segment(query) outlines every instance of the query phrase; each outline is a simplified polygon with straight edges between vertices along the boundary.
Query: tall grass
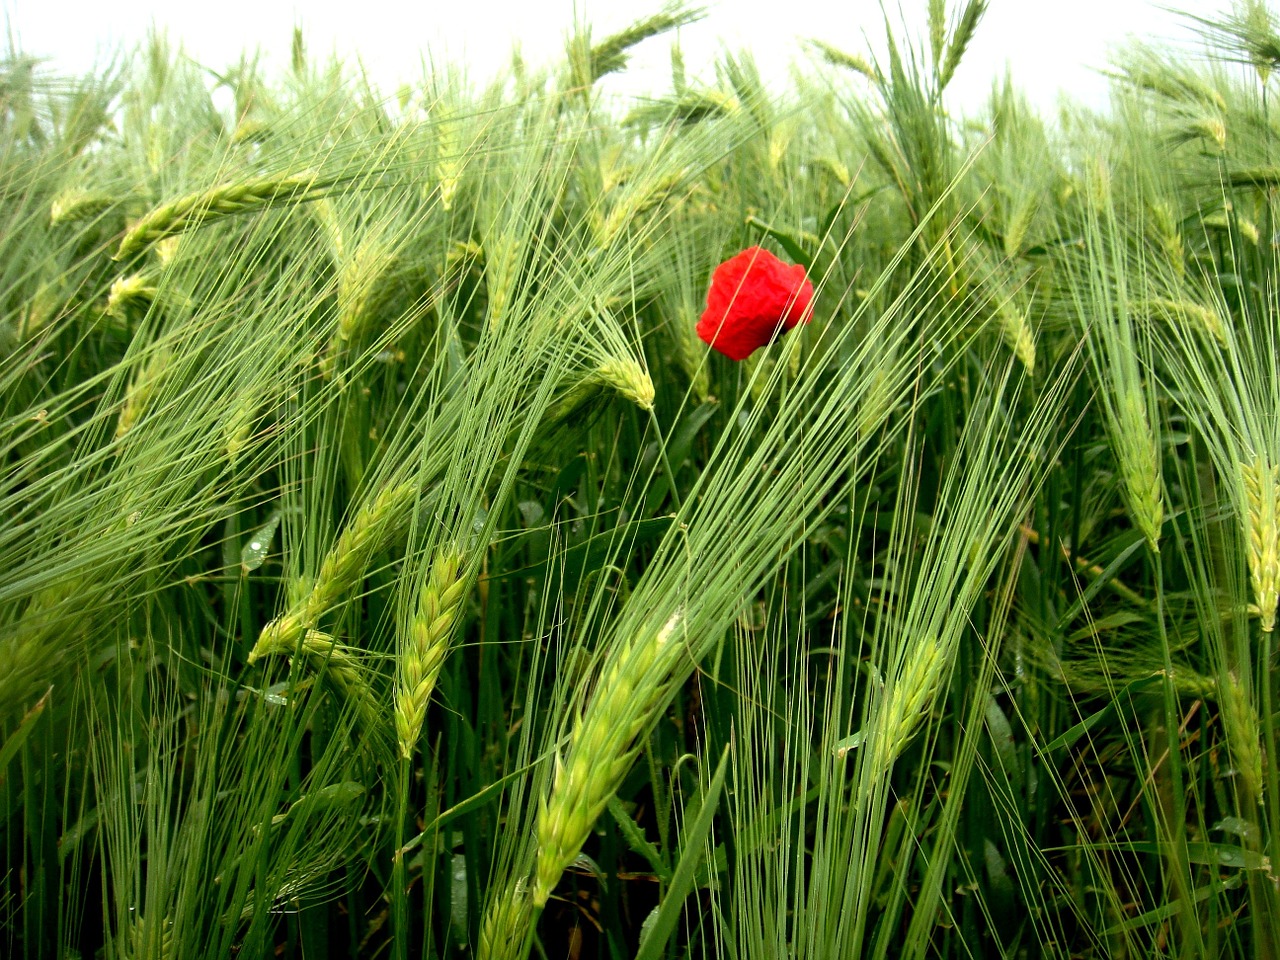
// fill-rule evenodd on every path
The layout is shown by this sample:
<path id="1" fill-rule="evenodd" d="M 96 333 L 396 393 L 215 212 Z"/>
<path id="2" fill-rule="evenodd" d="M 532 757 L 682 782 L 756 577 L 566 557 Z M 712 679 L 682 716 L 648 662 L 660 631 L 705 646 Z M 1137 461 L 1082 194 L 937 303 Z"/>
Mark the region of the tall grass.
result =
<path id="1" fill-rule="evenodd" d="M 988 5 L 930 1 L 920 43 L 890 24 L 880 59 L 814 41 L 813 72 L 768 90 L 749 54 L 722 54 L 709 81 L 692 82 L 673 32 L 699 15 L 677 4 L 603 39 L 579 27 L 559 69 L 535 74 L 519 61 L 481 90 L 441 71 L 387 101 L 335 64 L 314 61 L 296 36 L 287 75 L 265 77 L 251 59 L 212 75 L 153 38 L 120 67 L 65 80 L 12 50 L 0 64 L 0 954 L 17 957 L 353 956 L 432 957 L 1265 956 L 1280 954 L 1274 643 L 1280 576 L 1280 315 L 1272 77 L 1280 36 L 1262 3 L 1192 20 L 1211 54 L 1192 62 L 1137 43 L 1117 55 L 1110 110 L 1067 109 L 1050 125 L 1004 80 L 972 118 L 953 113 L 946 92 Z M 752 244 L 804 265 L 816 288 L 814 318 L 737 364 L 708 349 L 693 332 L 714 266 Z M 672 42 L 671 91 L 624 104 L 602 85 L 639 43 Z"/>

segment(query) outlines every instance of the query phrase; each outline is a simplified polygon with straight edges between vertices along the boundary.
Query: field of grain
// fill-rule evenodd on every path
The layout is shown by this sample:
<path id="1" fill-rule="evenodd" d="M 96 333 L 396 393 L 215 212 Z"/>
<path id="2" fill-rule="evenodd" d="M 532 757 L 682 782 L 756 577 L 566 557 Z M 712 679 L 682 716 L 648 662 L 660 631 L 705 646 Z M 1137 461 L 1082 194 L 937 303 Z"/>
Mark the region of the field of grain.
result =
<path id="1" fill-rule="evenodd" d="M 891 29 L 885 57 L 813 44 L 813 78 L 768 89 L 747 53 L 722 55 L 711 84 L 689 82 L 677 45 L 664 95 L 626 102 L 599 91 L 638 43 L 664 44 L 696 11 L 670 7 L 613 36 L 576 35 L 556 71 L 511 70 L 478 88 L 443 71 L 389 98 L 295 42 L 288 72 L 265 76 L 250 59 L 214 74 L 152 39 L 118 69 L 60 78 L 11 50 L 0 68 L 0 956 L 26 959 L 541 958 L 1280 958 L 1280 777 L 1275 630 L 1280 570 L 1280 115 L 1272 115 L 1280 22 L 1256 0 L 1197 23 L 1208 55 L 1190 60 L 1136 42 L 1117 55 L 1110 109 L 1041 115 L 1004 82 L 981 111 L 952 113 L 946 88 L 981 21 L 985 0 L 930 1 L 927 37 Z"/>

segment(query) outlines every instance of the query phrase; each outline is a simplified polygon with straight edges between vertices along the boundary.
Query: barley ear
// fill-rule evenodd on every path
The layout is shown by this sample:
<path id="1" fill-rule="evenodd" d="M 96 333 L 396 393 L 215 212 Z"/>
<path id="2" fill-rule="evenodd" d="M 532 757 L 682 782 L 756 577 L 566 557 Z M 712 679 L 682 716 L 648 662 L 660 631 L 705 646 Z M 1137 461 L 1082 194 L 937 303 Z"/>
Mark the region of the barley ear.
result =
<path id="1" fill-rule="evenodd" d="M 684 613 L 678 610 L 661 628 L 612 650 L 603 666 L 601 677 L 589 704 L 570 732 L 568 749 L 563 756 L 556 756 L 551 792 L 540 800 L 537 824 L 538 851 L 532 900 L 536 909 L 544 906 L 565 870 L 579 854 L 595 822 L 620 785 L 639 750 L 639 737 L 655 721 L 658 708 L 663 704 L 685 649 L 676 636 L 684 624 Z"/>
<path id="2" fill-rule="evenodd" d="M 1248 554 L 1248 564 L 1254 597 L 1253 611 L 1260 617 L 1264 632 L 1273 632 L 1280 593 L 1280 464 L 1271 465 L 1265 457 L 1256 457 L 1249 463 L 1239 465 L 1245 494 L 1246 508 L 1244 521 Z"/>
<path id="3" fill-rule="evenodd" d="M 258 178 L 235 184 L 225 184 L 197 193 L 192 193 L 156 207 L 132 225 L 126 232 L 114 257 L 117 261 L 125 259 L 164 239 L 201 226 L 210 221 L 232 215 L 320 197 L 328 185 L 321 183 L 313 171 L 272 178 Z"/>
<path id="4" fill-rule="evenodd" d="M 418 741 L 429 701 L 458 619 L 466 584 L 461 575 L 464 557 L 456 547 L 447 547 L 441 551 L 433 563 L 406 638 L 401 646 L 399 675 L 395 693 L 395 726 L 402 758 L 410 759 Z"/>
<path id="5" fill-rule="evenodd" d="M 362 579 L 368 564 L 376 553 L 385 547 L 407 520 L 416 501 L 417 489 L 414 483 L 389 484 L 358 511 L 326 555 L 312 585 L 290 607 L 289 612 L 265 625 L 249 657 L 250 665 L 266 654 L 291 652 L 300 639 Z"/>
<path id="6" fill-rule="evenodd" d="M 525 880 L 521 878 L 516 883 L 507 885 L 489 905 L 481 925 L 477 960 L 522 960 L 526 956 L 533 917 L 533 904 L 529 897 Z"/>
<path id="7" fill-rule="evenodd" d="M 1218 698 L 1222 713 L 1223 725 L 1232 759 L 1232 765 L 1236 769 L 1247 805 L 1261 804 L 1263 800 L 1263 786 L 1262 763 L 1257 715 L 1244 686 L 1234 673 L 1228 673 L 1224 682 L 1218 683 Z"/>

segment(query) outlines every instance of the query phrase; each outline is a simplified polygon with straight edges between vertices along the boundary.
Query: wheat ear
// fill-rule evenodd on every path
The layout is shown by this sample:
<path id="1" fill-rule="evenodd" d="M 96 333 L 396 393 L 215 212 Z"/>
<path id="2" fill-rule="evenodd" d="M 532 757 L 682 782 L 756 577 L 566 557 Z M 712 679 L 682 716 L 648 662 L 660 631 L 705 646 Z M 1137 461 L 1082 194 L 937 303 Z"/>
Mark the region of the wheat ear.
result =
<path id="1" fill-rule="evenodd" d="M 648 373 L 637 361 L 627 358 L 610 358 L 604 360 L 580 377 L 551 405 L 545 416 L 546 423 L 559 423 L 569 421 L 605 390 L 611 390 L 647 411 L 653 409 L 654 387 Z"/>
<path id="2" fill-rule="evenodd" d="M 1120 395 L 1116 402 L 1114 431 L 1116 449 L 1124 490 L 1133 519 L 1154 552 L 1158 552 L 1163 516 L 1163 505 L 1158 444 L 1149 420 L 1143 389 L 1138 386 L 1118 388 Z"/>
<path id="3" fill-rule="evenodd" d="M 525 882 L 522 877 L 517 883 L 507 885 L 490 904 L 481 925 L 479 941 L 478 960 L 523 960 L 527 953 L 528 940 L 533 913 Z"/>
<path id="4" fill-rule="evenodd" d="M 988 0 L 969 0 L 961 15 L 956 28 L 948 44 L 938 77 L 939 89 L 944 89 L 950 82 L 977 30 L 978 25 L 988 6 Z"/>
<path id="5" fill-rule="evenodd" d="M 1134 307 L 1138 312 L 1172 323 L 1189 323 L 1211 337 L 1220 345 L 1226 346 L 1226 335 L 1224 323 L 1215 309 L 1190 301 L 1156 297 L 1134 303 Z"/>
<path id="6" fill-rule="evenodd" d="M 810 39 L 805 42 L 823 58 L 829 64 L 859 73 L 875 84 L 881 84 L 884 78 L 880 71 L 869 61 L 860 55 L 849 53 L 819 39 Z"/>
<path id="7" fill-rule="evenodd" d="M 1011 300 L 1004 300 L 997 305 L 997 315 L 1001 336 L 1023 365 L 1028 374 L 1034 374 L 1036 363 L 1036 343 L 1030 322 L 1025 312 Z"/>
<path id="8" fill-rule="evenodd" d="M 314 629 L 304 630 L 296 643 L 287 645 L 282 634 L 273 634 L 270 643 L 256 645 L 249 659 L 251 664 L 262 656 L 275 655 L 292 657 L 299 653 L 319 669 L 325 670 L 328 677 L 347 700 L 355 706 L 363 727 L 367 730 L 376 729 L 379 715 L 378 706 L 372 690 L 362 674 L 357 651 L 338 643 L 329 635 Z"/>
<path id="9" fill-rule="evenodd" d="M 920 724 L 932 709 L 949 662 L 942 645 L 932 638 L 914 644 L 901 674 L 886 693 L 876 714 L 868 744 L 870 769 L 876 777 L 886 776 L 913 736 Z"/>
<path id="10" fill-rule="evenodd" d="M 208 190 L 183 196 L 153 209 L 130 227 L 123 238 L 114 259 L 122 260 L 161 240 L 201 226 L 210 221 L 231 215 L 319 197 L 328 185 L 321 182 L 313 171 L 288 176 L 254 179 L 239 183 L 216 186 Z"/>
<path id="11" fill-rule="evenodd" d="M 143 312 L 157 297 L 157 288 L 142 272 L 116 278 L 109 290 L 105 311 L 108 315 L 123 320 L 127 320 L 130 312 L 135 308 Z"/>
<path id="12" fill-rule="evenodd" d="M 249 657 L 250 665 L 267 653 L 291 652 L 309 630 L 359 582 L 373 556 L 382 549 L 401 527 L 415 504 L 417 489 L 411 482 L 387 485 L 376 497 L 361 508 L 326 555 L 311 589 L 283 615 L 265 625 Z"/>
<path id="13" fill-rule="evenodd" d="M 640 735 L 652 724 L 677 672 L 676 667 L 685 653 L 676 635 L 683 624 L 683 613 L 677 610 L 662 627 L 614 650 L 605 662 L 600 681 L 586 709 L 571 729 L 567 757 L 557 756 L 551 793 L 540 801 L 537 822 L 538 852 L 532 901 L 536 908 L 544 906 L 563 872 L 578 855 L 594 823 L 620 785 L 638 751 Z"/>
<path id="14" fill-rule="evenodd" d="M 128 923 L 127 933 L 122 939 L 123 955 L 131 960 L 168 960 L 175 955 L 173 940 L 173 921 L 166 916 L 157 924 L 153 924 L 139 914 Z"/>
<path id="15" fill-rule="evenodd" d="M 461 576 L 464 556 L 456 547 L 447 547 L 440 552 L 433 563 L 411 624 L 408 637 L 401 650 L 399 675 L 395 695 L 395 726 L 402 758 L 409 759 L 415 749 L 425 717 L 427 707 L 456 624 L 464 595 L 465 582 Z"/>
<path id="16" fill-rule="evenodd" d="M 1244 686 L 1234 674 L 1228 673 L 1224 682 L 1218 683 L 1218 695 L 1224 729 L 1233 764 L 1248 805 L 1262 803 L 1263 780 L 1258 721 L 1256 713 Z"/>
<path id="17" fill-rule="evenodd" d="M 1271 465 L 1264 457 L 1257 457 L 1252 462 L 1239 466 L 1246 498 L 1245 531 L 1248 550 L 1248 563 L 1254 596 L 1254 610 L 1261 619 L 1262 630 L 1269 633 L 1274 629 L 1278 599 L 1280 595 L 1280 465 Z"/>
<path id="18" fill-rule="evenodd" d="M 108 195 L 96 192 L 87 191 L 77 188 L 71 188 L 57 195 L 51 203 L 50 214 L 50 221 L 53 226 L 92 219 L 111 207 L 115 201 Z"/>
<path id="19" fill-rule="evenodd" d="M 118 417 L 115 435 L 117 439 L 126 435 L 141 419 L 146 412 L 172 361 L 171 351 L 165 347 L 156 350 L 136 374 L 131 381 L 124 397 L 124 402 Z"/>

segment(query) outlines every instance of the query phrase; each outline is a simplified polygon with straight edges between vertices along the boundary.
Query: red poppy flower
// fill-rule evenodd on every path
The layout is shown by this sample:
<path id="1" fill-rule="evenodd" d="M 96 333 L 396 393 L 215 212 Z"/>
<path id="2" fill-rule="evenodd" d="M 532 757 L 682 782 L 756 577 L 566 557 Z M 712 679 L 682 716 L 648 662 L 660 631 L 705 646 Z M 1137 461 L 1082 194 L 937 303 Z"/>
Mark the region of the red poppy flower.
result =
<path id="1" fill-rule="evenodd" d="M 802 265 L 786 265 L 770 252 L 759 247 L 750 247 L 716 267 L 707 298 L 707 307 L 696 327 L 697 335 L 712 347 L 735 361 L 743 360 L 760 347 L 768 344 L 783 332 L 812 318 L 813 287 Z"/>

